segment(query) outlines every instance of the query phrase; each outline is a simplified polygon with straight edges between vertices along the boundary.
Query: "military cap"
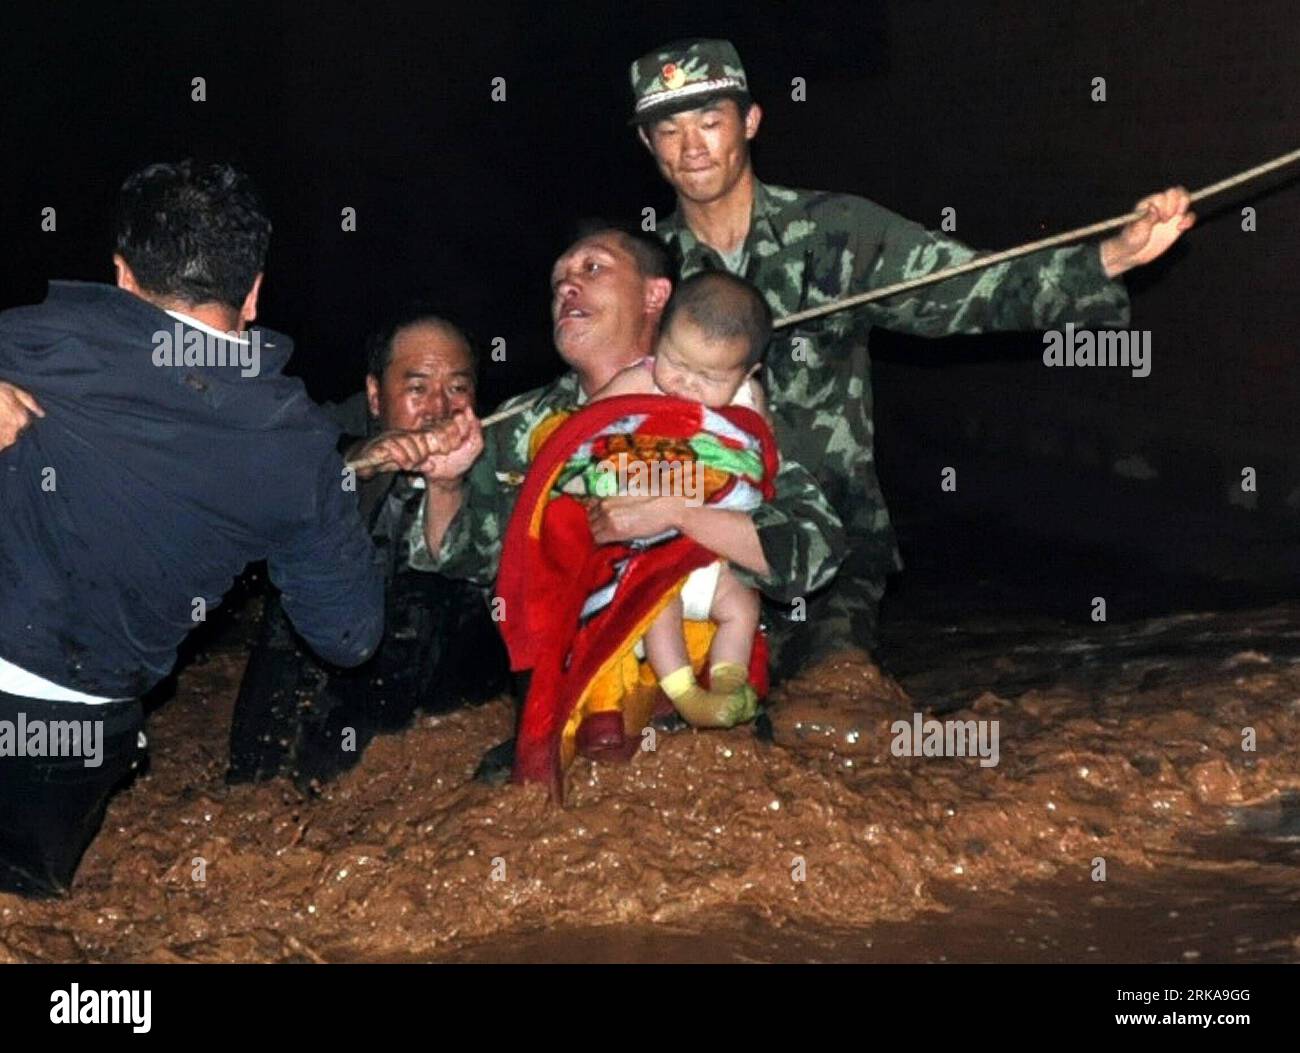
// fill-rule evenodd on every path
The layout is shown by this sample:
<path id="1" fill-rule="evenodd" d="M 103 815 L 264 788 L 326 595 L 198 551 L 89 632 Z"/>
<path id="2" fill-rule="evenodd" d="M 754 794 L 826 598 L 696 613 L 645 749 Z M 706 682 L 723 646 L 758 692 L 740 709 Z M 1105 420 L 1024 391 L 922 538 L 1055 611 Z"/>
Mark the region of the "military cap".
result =
<path id="1" fill-rule="evenodd" d="M 748 102 L 749 94 L 746 75 L 735 47 L 727 40 L 689 39 L 665 45 L 646 54 L 631 65 L 630 77 L 635 103 L 635 111 L 630 123 L 639 124 L 655 120 L 670 114 L 700 107 L 705 99 L 724 95 Z"/>

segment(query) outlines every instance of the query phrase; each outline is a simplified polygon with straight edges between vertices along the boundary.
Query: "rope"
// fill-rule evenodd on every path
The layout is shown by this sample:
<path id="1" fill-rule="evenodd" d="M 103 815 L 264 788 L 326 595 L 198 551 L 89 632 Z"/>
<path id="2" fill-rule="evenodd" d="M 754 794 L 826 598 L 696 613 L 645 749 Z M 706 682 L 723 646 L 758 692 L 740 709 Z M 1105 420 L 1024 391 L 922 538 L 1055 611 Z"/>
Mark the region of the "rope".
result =
<path id="1" fill-rule="evenodd" d="M 989 267 L 1008 260 L 1083 238 L 1125 225 L 1144 216 L 1144 211 L 1133 211 L 1126 214 L 969 261 L 940 271 L 820 305 L 782 317 L 774 322 L 774 328 L 783 328 L 807 320 L 888 297 L 963 274 Z M 1300 148 L 1207 186 L 1190 195 L 1191 201 L 1195 202 L 1251 180 L 1300 159 Z"/>
<path id="2" fill-rule="evenodd" d="M 969 261 L 943 270 L 821 305 L 788 315 L 775 321 L 774 328 L 782 328 L 807 320 L 892 296 L 963 274 L 989 267 L 1008 260 L 1117 228 L 1144 217 L 1145 211 L 1135 211 Z M 1300 148 L 1200 189 L 1190 195 L 1191 202 L 1196 202 L 1300 160 Z M 484 429 L 532 408 L 533 402 L 528 402 L 483 418 L 480 423 Z M 347 463 L 353 470 L 363 470 L 379 466 L 382 462 L 371 457 Z"/>

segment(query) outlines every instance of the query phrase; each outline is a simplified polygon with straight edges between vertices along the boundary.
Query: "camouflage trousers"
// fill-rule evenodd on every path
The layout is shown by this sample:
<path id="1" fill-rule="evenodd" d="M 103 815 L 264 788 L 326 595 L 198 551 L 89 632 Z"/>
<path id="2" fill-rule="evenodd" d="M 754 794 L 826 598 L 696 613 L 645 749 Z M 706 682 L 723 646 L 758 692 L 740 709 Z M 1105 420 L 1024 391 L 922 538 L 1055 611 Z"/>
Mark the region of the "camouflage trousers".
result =
<path id="1" fill-rule="evenodd" d="M 822 471 L 818 479 L 845 525 L 849 552 L 834 579 L 800 606 L 763 602 L 763 622 L 768 634 L 774 682 L 796 674 L 804 666 L 822 657 L 852 648 L 873 652 L 878 642 L 879 605 L 884 593 L 888 575 L 902 569 L 895 538 L 873 465 L 859 463 L 849 479 Z"/>
<path id="2" fill-rule="evenodd" d="M 801 668 L 825 656 L 849 649 L 874 651 L 878 636 L 879 605 L 885 590 L 885 579 L 891 568 L 880 567 L 872 558 L 873 540 L 849 537 L 850 551 L 844 565 L 831 583 L 808 599 L 805 607 L 796 613 L 789 605 L 763 601 L 763 622 L 768 638 L 774 682 L 797 674 Z"/>

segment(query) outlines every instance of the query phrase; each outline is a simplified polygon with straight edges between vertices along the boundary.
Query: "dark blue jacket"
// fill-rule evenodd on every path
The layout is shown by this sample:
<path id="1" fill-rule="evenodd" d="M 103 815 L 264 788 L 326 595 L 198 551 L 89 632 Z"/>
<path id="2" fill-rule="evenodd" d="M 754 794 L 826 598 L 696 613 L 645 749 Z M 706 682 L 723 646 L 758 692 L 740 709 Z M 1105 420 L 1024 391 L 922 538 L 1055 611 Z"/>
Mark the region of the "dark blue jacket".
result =
<path id="1" fill-rule="evenodd" d="M 211 611 L 249 561 L 266 559 L 290 619 L 321 656 L 340 665 L 357 665 L 375 650 L 383 628 L 382 575 L 335 448 L 338 432 L 307 395 L 301 381 L 279 375 L 293 345 L 280 334 L 260 329 L 260 373 L 244 377 L 239 365 L 162 366 L 158 333 L 175 334 L 176 320 L 131 293 L 101 283 L 53 282 L 44 304 L 0 312 L 0 377 L 32 392 L 46 412 L 0 458 L 0 657 L 62 686 L 105 697 L 137 697 L 170 672 L 180 640 L 196 625 L 197 598 Z"/>

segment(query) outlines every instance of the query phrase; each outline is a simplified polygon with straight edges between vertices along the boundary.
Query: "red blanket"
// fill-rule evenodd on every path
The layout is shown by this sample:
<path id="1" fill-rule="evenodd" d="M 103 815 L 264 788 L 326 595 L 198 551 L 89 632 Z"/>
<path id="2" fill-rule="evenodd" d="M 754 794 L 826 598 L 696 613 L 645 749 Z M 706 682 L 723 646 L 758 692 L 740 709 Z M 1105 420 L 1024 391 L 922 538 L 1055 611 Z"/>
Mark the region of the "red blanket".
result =
<path id="1" fill-rule="evenodd" d="M 628 673 L 632 649 L 661 609 L 680 589 L 688 575 L 718 558 L 688 537 L 674 535 L 651 544 L 594 544 L 581 500 L 555 490 L 556 478 L 579 456 L 606 457 L 610 448 L 671 451 L 671 459 L 691 458 L 691 441 L 703 436 L 724 449 L 751 449 L 762 466 L 761 479 L 740 480 L 770 499 L 778 462 L 775 440 L 762 416 L 741 406 L 709 411 L 696 403 L 655 395 L 630 395 L 603 400 L 578 411 L 553 430 L 537 452 L 521 491 L 506 533 L 496 593 L 504 603 L 502 630 L 514 670 L 533 670 L 516 743 L 514 781 L 544 781 L 560 799 L 565 771 L 574 754 L 577 729 L 593 708 L 607 714 L 616 707 L 627 719 L 633 750 L 648 712 L 631 714 L 628 695 L 657 694 L 652 675 Z M 751 664 L 751 681 L 761 696 L 766 690 L 766 649 L 759 634 Z M 726 503 L 730 480 L 718 487 L 716 474 L 709 503 Z M 593 611 L 589 599 L 602 592 L 609 599 Z M 707 635 L 688 632 L 688 639 L 703 640 L 707 650 Z"/>

